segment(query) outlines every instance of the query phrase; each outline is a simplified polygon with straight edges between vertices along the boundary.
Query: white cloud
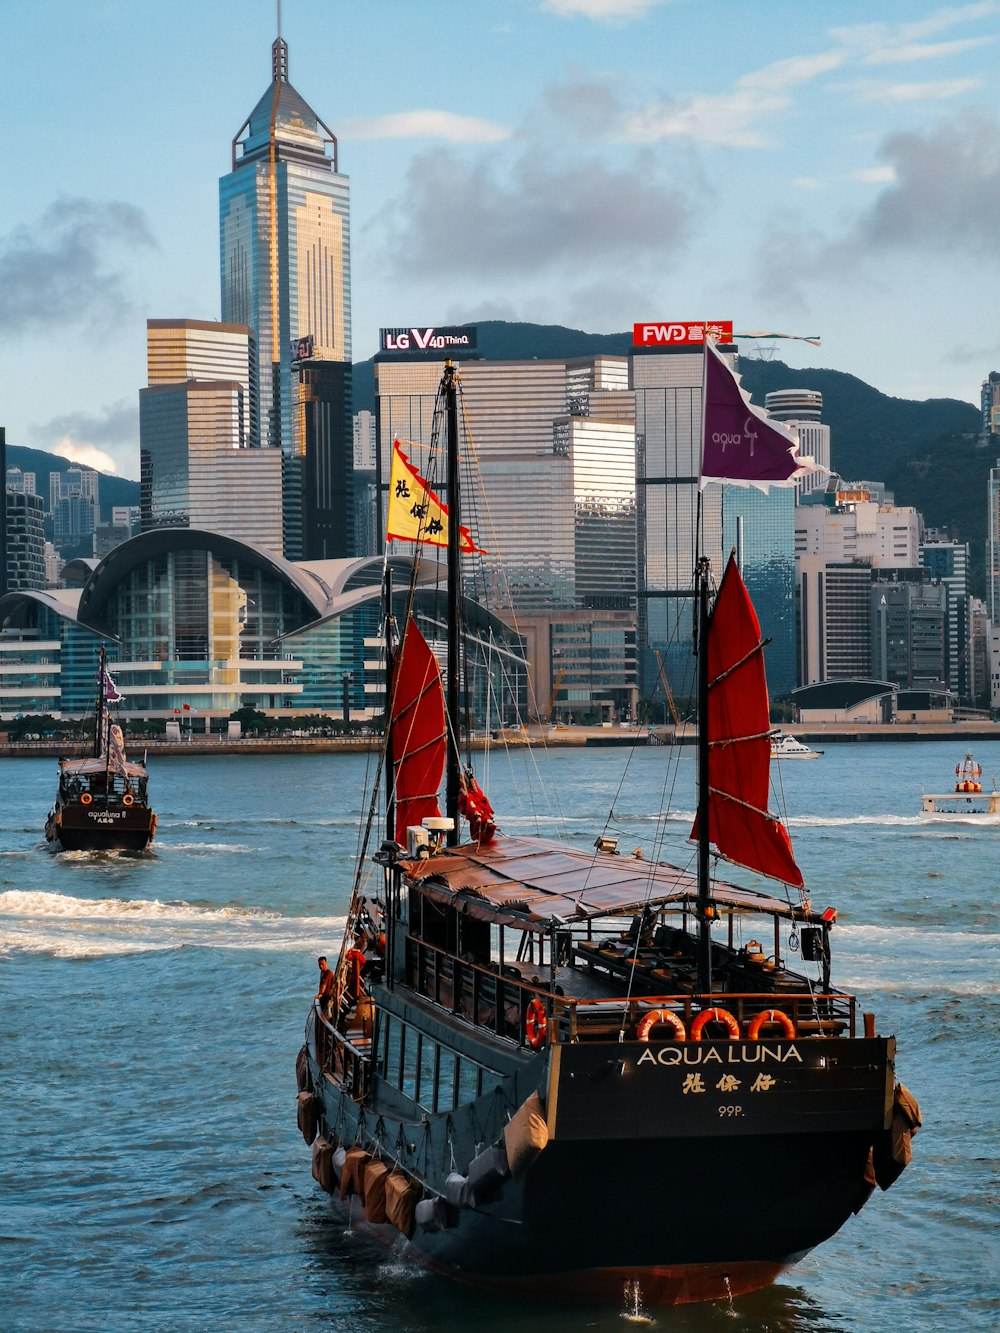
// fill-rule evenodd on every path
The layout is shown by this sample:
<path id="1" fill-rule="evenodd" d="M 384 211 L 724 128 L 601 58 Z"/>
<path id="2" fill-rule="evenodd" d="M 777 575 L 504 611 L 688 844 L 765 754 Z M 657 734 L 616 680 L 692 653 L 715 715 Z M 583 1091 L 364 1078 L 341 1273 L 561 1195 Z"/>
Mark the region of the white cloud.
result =
<path id="1" fill-rule="evenodd" d="M 796 188 L 808 191 L 816 191 L 825 188 L 820 181 L 815 178 L 809 177 L 800 177 L 792 180 L 791 185 Z"/>
<path id="2" fill-rule="evenodd" d="M 118 469 L 117 461 L 109 454 L 88 443 L 81 442 L 65 437 L 56 442 L 49 451 L 56 455 L 86 467 L 106 473 L 116 473 Z"/>
<path id="3" fill-rule="evenodd" d="M 892 165 L 860 169 L 852 174 L 851 179 L 864 183 L 884 184 L 893 183 L 897 180 L 896 170 Z"/>
<path id="4" fill-rule="evenodd" d="M 922 101 L 941 101 L 960 96 L 980 86 L 981 80 L 973 78 L 966 78 L 933 82 L 884 84 L 880 83 L 858 84 L 854 86 L 854 94 L 861 103 L 896 103 Z"/>
<path id="5" fill-rule="evenodd" d="M 781 60 L 742 76 L 730 92 L 714 95 L 702 95 L 652 102 L 644 108 L 622 118 L 621 135 L 632 142 L 652 143 L 665 139 L 686 139 L 705 144 L 730 147 L 757 148 L 768 146 L 769 140 L 757 123 L 786 110 L 792 103 L 790 90 L 840 67 L 847 57 L 844 51 L 831 51 Z"/>
<path id="6" fill-rule="evenodd" d="M 430 109 L 416 109 L 347 123 L 342 130 L 343 137 L 358 140 L 415 138 L 434 139 L 457 143 L 492 143 L 510 139 L 511 131 L 506 127 L 481 118 L 458 115 L 445 111 Z"/>
<path id="7" fill-rule="evenodd" d="M 566 18 L 581 17 L 604 22 L 619 22 L 643 17 L 654 8 L 668 1 L 666 0 L 543 0 L 542 9 Z"/>
<path id="8" fill-rule="evenodd" d="M 868 65 L 898 63 L 939 58 L 959 54 L 969 50 L 989 44 L 994 40 L 990 37 L 979 37 L 940 43 L 903 43 L 871 52 L 863 57 L 862 63 Z"/>

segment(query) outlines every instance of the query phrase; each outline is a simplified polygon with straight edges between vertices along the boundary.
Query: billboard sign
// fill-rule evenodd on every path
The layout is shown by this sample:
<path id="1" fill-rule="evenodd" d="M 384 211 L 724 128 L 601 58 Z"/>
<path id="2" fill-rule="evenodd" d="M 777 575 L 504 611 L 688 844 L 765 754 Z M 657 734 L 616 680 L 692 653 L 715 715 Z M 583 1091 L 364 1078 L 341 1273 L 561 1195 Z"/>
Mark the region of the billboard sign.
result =
<path id="1" fill-rule="evenodd" d="M 380 350 L 384 352 L 409 353 L 436 352 L 454 350 L 474 350 L 476 346 L 476 327 L 433 327 L 385 328 L 380 330 Z"/>
<path id="2" fill-rule="evenodd" d="M 293 362 L 311 359 L 314 353 L 314 336 L 310 334 L 291 340 L 291 353 Z"/>
<path id="3" fill-rule="evenodd" d="M 684 321 L 635 323 L 633 329 L 633 346 L 640 347 L 699 345 L 704 343 L 706 335 L 717 342 L 728 343 L 733 341 L 733 321 Z"/>

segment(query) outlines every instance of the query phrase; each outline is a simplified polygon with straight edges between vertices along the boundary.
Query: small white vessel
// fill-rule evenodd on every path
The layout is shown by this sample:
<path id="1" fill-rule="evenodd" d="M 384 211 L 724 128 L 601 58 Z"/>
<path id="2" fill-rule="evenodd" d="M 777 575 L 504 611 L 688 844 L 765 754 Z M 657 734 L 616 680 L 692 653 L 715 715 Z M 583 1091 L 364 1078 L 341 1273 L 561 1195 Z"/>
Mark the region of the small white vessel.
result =
<path id="1" fill-rule="evenodd" d="M 995 788 L 985 793 L 982 786 L 982 767 L 968 751 L 964 759 L 955 769 L 956 780 L 954 790 L 945 794 L 923 794 L 921 798 L 921 815 L 932 817 L 955 817 L 965 819 L 976 816 L 985 819 L 1000 818 L 1000 792 Z"/>
<path id="2" fill-rule="evenodd" d="M 814 759 L 820 757 L 823 752 L 811 748 L 794 737 L 780 731 L 770 734 L 771 759 Z"/>

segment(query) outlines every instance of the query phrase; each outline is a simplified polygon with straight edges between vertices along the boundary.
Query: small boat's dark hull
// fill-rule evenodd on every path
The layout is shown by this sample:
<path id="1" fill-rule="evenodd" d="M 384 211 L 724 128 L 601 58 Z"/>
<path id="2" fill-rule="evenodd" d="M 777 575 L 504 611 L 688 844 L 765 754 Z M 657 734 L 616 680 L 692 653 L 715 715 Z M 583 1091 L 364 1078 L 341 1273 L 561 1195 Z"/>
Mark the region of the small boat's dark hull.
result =
<path id="1" fill-rule="evenodd" d="M 73 802 L 58 803 L 48 816 L 45 827 L 45 838 L 52 843 L 57 843 L 65 851 L 109 851 L 114 850 L 141 851 L 148 847 L 155 835 L 156 815 L 147 807 L 136 804 L 130 807 L 121 806 L 85 805 Z"/>

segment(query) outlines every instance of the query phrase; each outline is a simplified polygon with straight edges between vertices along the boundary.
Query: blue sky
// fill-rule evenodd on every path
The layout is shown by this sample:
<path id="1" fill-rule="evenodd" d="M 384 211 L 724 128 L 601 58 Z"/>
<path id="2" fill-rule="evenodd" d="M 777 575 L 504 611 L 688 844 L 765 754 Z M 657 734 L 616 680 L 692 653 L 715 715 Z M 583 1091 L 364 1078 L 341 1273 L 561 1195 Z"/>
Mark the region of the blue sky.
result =
<path id="1" fill-rule="evenodd" d="M 821 335 L 822 349 L 781 342 L 775 355 L 793 366 L 832 366 L 901 398 L 952 396 L 976 403 L 985 374 L 1000 367 L 997 285 L 1000 206 L 1000 0 L 961 4 L 716 0 L 282 0 L 291 81 L 338 137 L 341 169 L 351 178 L 354 359 L 373 354 L 380 326 L 512 319 L 616 332 L 643 320 L 733 318 L 737 329 Z M 10 443 L 50 449 L 128 476 L 138 476 L 138 391 L 145 382 L 145 319 L 219 317 L 218 178 L 229 170 L 231 140 L 269 82 L 275 0 L 9 0 L 4 8 L 0 238 L 0 417 Z"/>

